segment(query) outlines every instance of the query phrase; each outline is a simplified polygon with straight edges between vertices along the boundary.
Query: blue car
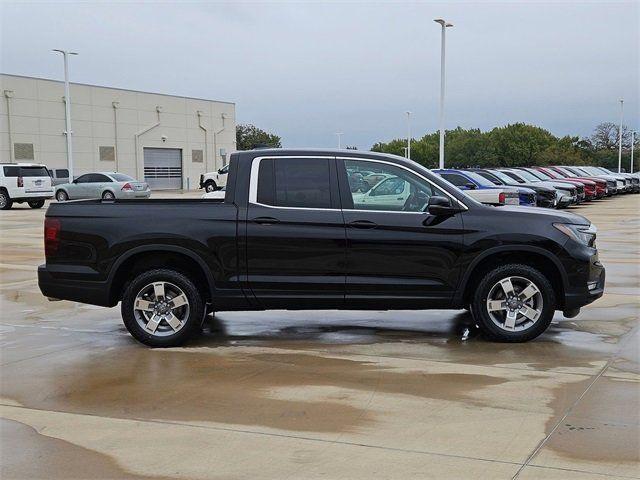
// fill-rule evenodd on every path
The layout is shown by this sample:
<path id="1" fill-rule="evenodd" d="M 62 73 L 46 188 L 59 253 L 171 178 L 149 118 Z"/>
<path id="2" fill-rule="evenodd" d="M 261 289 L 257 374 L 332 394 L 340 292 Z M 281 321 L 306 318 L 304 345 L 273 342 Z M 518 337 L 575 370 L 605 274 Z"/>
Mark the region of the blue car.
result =
<path id="1" fill-rule="evenodd" d="M 432 171 L 459 188 L 463 190 L 479 191 L 486 190 L 496 190 L 494 189 L 513 191 L 517 192 L 518 196 L 518 204 L 522 206 L 536 206 L 536 194 L 534 190 L 528 188 L 515 186 L 502 187 L 496 185 L 489 180 L 474 172 L 454 169 L 434 169 Z M 494 203 L 492 202 L 486 202 L 477 198 L 484 203 Z M 480 197 L 480 195 L 471 195 L 475 197 Z M 499 203 L 512 203 L 508 201 Z"/>

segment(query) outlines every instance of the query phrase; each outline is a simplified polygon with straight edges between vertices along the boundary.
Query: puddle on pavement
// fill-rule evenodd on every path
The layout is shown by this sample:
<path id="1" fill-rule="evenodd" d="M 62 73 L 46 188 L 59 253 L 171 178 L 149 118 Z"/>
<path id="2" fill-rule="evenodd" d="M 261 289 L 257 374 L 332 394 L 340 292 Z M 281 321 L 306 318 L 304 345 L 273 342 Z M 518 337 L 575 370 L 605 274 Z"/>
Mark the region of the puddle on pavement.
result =
<path id="1" fill-rule="evenodd" d="M 256 425 L 294 431 L 339 432 L 353 431 L 375 421 L 374 413 L 359 407 L 357 403 L 310 393 L 303 401 L 275 397 L 272 392 L 293 387 L 304 393 L 305 387 L 327 387 L 327 391 L 340 388 L 348 397 L 350 391 L 358 391 L 409 395 L 432 399 L 452 400 L 477 405 L 483 402 L 473 395 L 478 390 L 503 383 L 506 379 L 484 375 L 456 373 L 427 373 L 423 371 L 400 371 L 364 361 L 330 358 L 300 353 L 272 353 L 213 355 L 209 353 L 131 348 L 125 353 L 106 352 L 86 355 L 80 364 L 71 360 L 51 367 L 39 365 L 37 372 L 8 372 L 2 387 L 2 395 L 14 399 L 28 407 L 123 418 L 139 418 L 178 421 L 205 421 L 241 425 Z M 30 376 L 30 381 L 18 382 L 22 375 Z"/>
<path id="2" fill-rule="evenodd" d="M 120 468 L 116 462 L 110 457 L 62 440 L 46 436 L 36 431 L 33 427 L 15 421 L 0 418 L 0 452 L 2 452 L 2 461 L 0 465 L 0 478 L 6 479 L 10 478 L 60 480 L 65 479 L 92 480 L 113 478 L 128 480 L 159 478 L 133 475 Z"/>

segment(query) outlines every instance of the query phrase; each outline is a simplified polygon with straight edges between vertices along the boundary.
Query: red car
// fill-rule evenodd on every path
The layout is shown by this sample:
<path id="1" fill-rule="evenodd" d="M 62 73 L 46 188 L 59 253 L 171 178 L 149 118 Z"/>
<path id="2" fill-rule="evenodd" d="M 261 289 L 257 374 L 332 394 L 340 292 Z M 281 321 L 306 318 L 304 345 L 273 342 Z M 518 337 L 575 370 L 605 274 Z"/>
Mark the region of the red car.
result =
<path id="1" fill-rule="evenodd" d="M 592 180 L 578 177 L 574 174 L 569 172 L 564 172 L 558 169 L 560 167 L 535 167 L 552 178 L 577 184 L 584 186 L 585 200 L 592 200 L 596 198 L 596 182 Z"/>
<path id="2" fill-rule="evenodd" d="M 567 170 L 578 176 L 577 178 L 583 178 L 591 180 L 596 182 L 596 198 L 601 198 L 607 195 L 608 191 L 607 183 L 606 179 L 601 177 L 590 175 L 586 172 L 578 167 L 561 167 L 562 169 Z"/>

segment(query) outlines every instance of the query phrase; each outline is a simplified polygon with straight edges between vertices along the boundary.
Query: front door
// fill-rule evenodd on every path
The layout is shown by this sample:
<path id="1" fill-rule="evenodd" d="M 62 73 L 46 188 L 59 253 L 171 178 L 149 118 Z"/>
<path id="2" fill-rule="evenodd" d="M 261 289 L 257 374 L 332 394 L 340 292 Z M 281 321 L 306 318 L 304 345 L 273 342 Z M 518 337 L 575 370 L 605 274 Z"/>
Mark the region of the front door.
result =
<path id="1" fill-rule="evenodd" d="M 462 249 L 463 222 L 461 213 L 445 217 L 435 217 L 425 211 L 429 197 L 435 195 L 449 197 L 446 193 L 423 177 L 416 174 L 410 170 L 384 161 L 343 158 L 337 162 L 347 237 L 347 281 L 346 302 L 347 308 L 408 308 L 433 307 L 447 304 L 454 293 L 458 280 L 456 265 Z M 358 192 L 351 180 L 355 172 L 370 171 L 381 173 L 382 179 L 366 193 Z"/>
<path id="2" fill-rule="evenodd" d="M 304 308 L 338 307 L 343 304 L 345 289 L 345 228 L 339 201 L 335 157 L 276 157 L 254 159 L 252 164 L 249 201 L 247 212 L 247 280 L 259 304 L 265 308 Z"/>

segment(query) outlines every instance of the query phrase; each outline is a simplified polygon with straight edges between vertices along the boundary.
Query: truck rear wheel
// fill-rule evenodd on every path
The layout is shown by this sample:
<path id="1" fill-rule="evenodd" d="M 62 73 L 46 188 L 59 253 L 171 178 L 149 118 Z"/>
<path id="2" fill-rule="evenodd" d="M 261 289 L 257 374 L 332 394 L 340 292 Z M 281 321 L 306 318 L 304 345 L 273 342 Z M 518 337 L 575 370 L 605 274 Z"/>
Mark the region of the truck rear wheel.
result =
<path id="1" fill-rule="evenodd" d="M 34 201 L 29 201 L 28 204 L 32 209 L 38 209 L 43 207 L 45 203 L 45 200 L 32 200 Z"/>
<path id="2" fill-rule="evenodd" d="M 545 331 L 551 323 L 555 310 L 555 295 L 550 281 L 539 271 L 527 265 L 517 264 L 507 264 L 493 269 L 483 277 L 473 295 L 471 311 L 479 327 L 491 339 L 504 342 L 524 342 L 535 338 Z"/>
<path id="3" fill-rule="evenodd" d="M 124 324 L 133 337 L 142 343 L 154 347 L 173 347 L 181 345 L 198 331 L 203 319 L 205 306 L 201 294 L 191 280 L 182 273 L 168 269 L 154 269 L 139 274 L 126 286 L 121 305 L 121 312 Z"/>

